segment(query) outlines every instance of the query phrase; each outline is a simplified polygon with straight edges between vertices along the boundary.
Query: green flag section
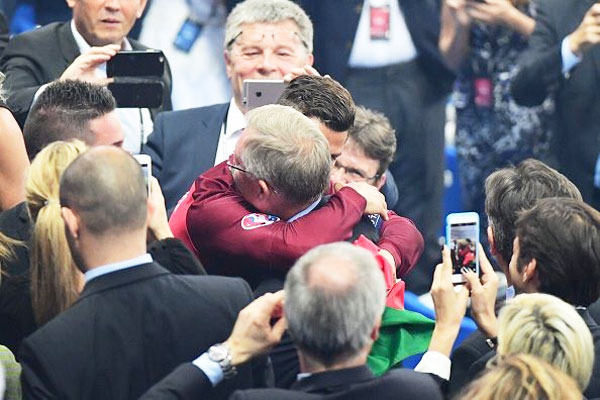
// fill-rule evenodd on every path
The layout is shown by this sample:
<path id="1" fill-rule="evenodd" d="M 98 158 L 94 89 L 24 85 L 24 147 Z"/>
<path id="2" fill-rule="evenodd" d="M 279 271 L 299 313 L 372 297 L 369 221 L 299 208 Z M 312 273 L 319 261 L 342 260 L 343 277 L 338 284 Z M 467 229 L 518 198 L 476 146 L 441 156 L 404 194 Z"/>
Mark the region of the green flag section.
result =
<path id="1" fill-rule="evenodd" d="M 374 344 L 368 357 L 367 364 L 376 376 L 380 376 L 406 358 L 426 351 L 429 345 L 433 331 L 436 322 L 418 313 L 406 310 L 398 310 L 387 306 L 383 315 L 381 329 L 380 327 L 379 337 Z"/>

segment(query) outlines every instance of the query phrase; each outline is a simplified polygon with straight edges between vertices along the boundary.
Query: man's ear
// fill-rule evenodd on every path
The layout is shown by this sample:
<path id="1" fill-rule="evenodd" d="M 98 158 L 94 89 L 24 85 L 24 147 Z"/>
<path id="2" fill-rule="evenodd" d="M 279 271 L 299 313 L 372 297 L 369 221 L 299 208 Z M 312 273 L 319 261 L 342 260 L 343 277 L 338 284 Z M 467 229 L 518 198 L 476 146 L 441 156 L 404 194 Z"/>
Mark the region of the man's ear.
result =
<path id="1" fill-rule="evenodd" d="M 65 223 L 65 226 L 68 230 L 71 236 L 76 239 L 79 237 L 81 227 L 80 218 L 78 214 L 70 208 L 66 207 L 61 207 L 61 215 Z"/>
<path id="2" fill-rule="evenodd" d="M 380 189 L 384 186 L 387 179 L 387 174 L 384 172 L 377 182 L 376 183 L 375 187 L 376 185 L 377 189 L 382 190 Z"/>
<path id="3" fill-rule="evenodd" d="M 313 66 L 314 60 L 314 55 L 311 53 L 307 55 L 307 64 L 311 66 Z"/>
<path id="4" fill-rule="evenodd" d="M 137 0 L 140 2 L 139 5 L 138 11 L 136 15 L 137 20 L 138 19 L 142 17 L 144 10 L 147 4 L 147 0 Z"/>
<path id="5" fill-rule="evenodd" d="M 523 279 L 526 284 L 533 284 L 537 286 L 539 282 L 537 271 L 537 261 L 534 257 L 525 265 L 521 273 L 522 273 Z"/>
<path id="6" fill-rule="evenodd" d="M 66 0 L 66 2 L 68 6 L 68 7 L 72 9 L 74 7 L 76 0 Z"/>
<path id="7" fill-rule="evenodd" d="M 273 194 L 272 190 L 266 182 L 266 181 L 260 179 L 258 180 L 257 181 L 258 185 L 257 186 L 257 193 L 258 199 L 263 200 L 265 200 Z"/>
<path id="8" fill-rule="evenodd" d="M 379 336 L 380 325 L 381 326 L 382 319 L 383 318 L 379 317 L 376 322 L 371 332 L 370 337 L 374 343 L 378 338 Z"/>
<path id="9" fill-rule="evenodd" d="M 224 50 L 224 58 L 226 69 L 226 74 L 228 79 L 231 79 L 231 74 L 232 68 L 233 68 L 231 59 L 228 50 Z"/>
<path id="10" fill-rule="evenodd" d="M 493 256 L 496 257 L 498 256 L 498 250 L 497 252 L 496 246 L 493 229 L 492 226 L 488 226 L 486 231 L 487 233 L 488 242 L 490 246 L 490 251 Z"/>

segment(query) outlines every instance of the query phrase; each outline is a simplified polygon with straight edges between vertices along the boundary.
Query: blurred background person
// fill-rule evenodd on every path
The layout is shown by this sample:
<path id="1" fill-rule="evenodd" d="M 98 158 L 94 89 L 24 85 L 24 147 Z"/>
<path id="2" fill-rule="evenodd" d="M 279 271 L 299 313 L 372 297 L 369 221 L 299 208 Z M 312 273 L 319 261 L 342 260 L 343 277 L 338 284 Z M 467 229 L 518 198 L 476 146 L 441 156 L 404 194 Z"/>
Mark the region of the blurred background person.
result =
<path id="1" fill-rule="evenodd" d="M 231 88 L 226 74 L 223 54 L 224 48 L 226 9 L 224 0 L 152 0 L 149 4 L 142 25 L 140 41 L 154 48 L 161 49 L 168 58 L 173 77 L 172 100 L 174 110 L 205 106 L 227 102 L 231 97 Z"/>
<path id="2" fill-rule="evenodd" d="M 518 58 L 525 49 L 534 27 L 535 8 L 533 2 L 526 0 L 444 0 L 442 11 L 442 25 L 439 46 L 448 66 L 458 73 L 454 88 L 453 101 L 456 111 L 456 142 L 463 209 L 477 211 L 483 218 L 485 197 L 482 185 L 486 177 L 497 169 L 532 157 L 544 161 L 548 161 L 550 142 L 550 125 L 554 109 L 551 100 L 535 108 L 518 106 L 510 94 L 510 82 L 515 73 Z M 486 224 L 482 223 L 481 238 L 486 242 L 485 228 Z"/>
<path id="3" fill-rule="evenodd" d="M 457 399 L 482 400 L 502 400 L 506 399 L 519 400 L 579 400 L 583 398 L 581 392 L 572 378 L 547 362 L 531 355 L 523 353 L 500 358 L 495 362 L 485 374 L 471 384 L 459 395 Z"/>

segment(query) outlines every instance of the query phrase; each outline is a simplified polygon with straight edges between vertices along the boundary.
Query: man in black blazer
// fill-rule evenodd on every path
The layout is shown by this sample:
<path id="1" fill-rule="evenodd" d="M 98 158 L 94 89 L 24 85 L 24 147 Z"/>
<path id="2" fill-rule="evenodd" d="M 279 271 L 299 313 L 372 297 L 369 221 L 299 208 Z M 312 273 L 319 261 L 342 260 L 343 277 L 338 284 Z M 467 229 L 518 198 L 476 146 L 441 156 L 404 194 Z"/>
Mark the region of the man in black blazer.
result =
<path id="1" fill-rule="evenodd" d="M 511 92 L 515 100 L 521 104 L 531 106 L 540 104 L 550 95 L 554 97 L 556 105 L 555 150 L 560 170 L 575 183 L 580 190 L 585 201 L 596 208 L 600 206 L 598 167 L 597 163 L 600 152 L 600 143 L 598 131 L 600 124 L 600 45 L 600 37 L 595 33 L 600 25 L 600 7 L 595 0 L 545 0 L 538 3 L 535 29 L 529 40 L 529 47 L 524 53 L 519 63 L 519 71 L 511 84 Z"/>
<path id="2" fill-rule="evenodd" d="M 440 0 L 389 0 L 385 1 L 355 0 L 324 1 L 320 0 L 299 0 L 313 22 L 315 31 L 315 66 L 323 74 L 329 74 L 349 90 L 357 104 L 383 113 L 390 121 L 396 133 L 398 146 L 396 157 L 389 169 L 396 180 L 399 196 L 395 211 L 414 220 L 425 239 L 425 251 L 417 268 L 407 278 L 407 288 L 418 293 L 427 292 L 431 282 L 431 269 L 439 258 L 438 233 L 442 224 L 445 107 L 454 76 L 444 63 L 438 48 L 440 25 Z"/>
<path id="3" fill-rule="evenodd" d="M 105 64 L 118 50 L 146 50 L 147 48 L 134 40 L 130 40 L 126 37 L 135 21 L 142 13 L 147 0 L 136 0 L 108 4 L 98 1 L 68 0 L 68 4 L 73 12 L 73 18 L 70 22 L 52 23 L 38 29 L 13 37 L 10 41 L 0 61 L 0 70 L 6 74 L 5 88 L 9 93 L 8 104 L 14 112 L 19 123 L 23 126 L 28 112 L 37 95 L 43 90 L 43 85 L 58 79 L 75 79 L 104 84 L 108 84 L 105 71 Z M 170 93 L 171 89 L 171 74 L 166 62 L 163 78 L 163 103 L 159 109 L 129 109 L 121 112 L 126 134 L 125 148 L 131 151 L 139 152 L 141 143 L 152 129 L 152 117 L 160 111 L 172 109 Z"/>
<path id="4" fill-rule="evenodd" d="M 229 399 L 363 399 L 372 397 L 378 399 L 442 399 L 438 386 L 449 376 L 450 363 L 448 357 L 466 309 L 469 292 L 464 286 L 457 292 L 452 283 L 452 266 L 449 249 L 443 252 L 444 262 L 436 267 L 432 288 L 437 320 L 428 351 L 414 371 L 403 369 L 394 369 L 376 378 L 365 364 L 372 342 L 377 338 L 384 298 L 384 286 L 381 273 L 371 254 L 348 243 L 333 243 L 315 248 L 298 260 L 287 276 L 284 290 L 285 303 L 281 292 L 264 295 L 242 311 L 228 340 L 230 358 L 226 368 L 183 364 L 142 396 L 143 400 L 164 399 L 192 399 L 201 398 L 220 382 L 227 381 L 231 375 L 223 372 L 233 369 L 276 344 L 282 336 L 282 324 L 287 323 L 289 332 L 297 346 L 302 372 L 290 389 L 254 389 L 235 392 Z M 481 259 L 485 272 L 495 277 L 491 266 L 486 259 Z M 282 306 L 284 317 L 272 325 L 271 321 L 279 319 Z"/>
<path id="5" fill-rule="evenodd" d="M 124 151 L 111 146 L 94 148 L 76 159 L 65 171 L 61 179 L 60 198 L 70 248 L 78 267 L 84 272 L 85 286 L 80 298 L 73 306 L 38 330 L 24 341 L 20 353 L 24 397 L 34 399 L 129 399 L 138 397 L 180 363 L 193 360 L 199 349 L 204 352 L 210 345 L 224 341 L 231 330 L 237 314 L 253 298 L 248 285 L 241 280 L 216 277 L 175 276 L 154 262 L 146 250 L 147 218 L 155 210 L 147 207 L 147 191 L 142 172 L 136 161 Z M 215 391 L 215 397 L 224 398 L 234 389 L 261 385 L 265 366 L 260 363 L 241 367 L 237 376 Z"/>

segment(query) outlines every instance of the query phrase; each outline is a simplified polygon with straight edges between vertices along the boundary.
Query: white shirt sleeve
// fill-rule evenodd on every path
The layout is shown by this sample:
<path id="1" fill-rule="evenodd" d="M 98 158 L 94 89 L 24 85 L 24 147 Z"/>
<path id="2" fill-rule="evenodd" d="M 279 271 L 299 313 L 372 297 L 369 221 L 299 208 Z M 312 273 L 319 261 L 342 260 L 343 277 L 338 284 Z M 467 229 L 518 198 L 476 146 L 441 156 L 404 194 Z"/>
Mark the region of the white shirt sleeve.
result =
<path id="1" fill-rule="evenodd" d="M 425 373 L 429 373 L 438 376 L 443 379 L 448 381 L 450 379 L 451 361 L 447 356 L 441 353 L 434 351 L 427 351 L 423 356 L 421 360 L 418 364 L 414 369 L 416 372 Z"/>
<path id="2" fill-rule="evenodd" d="M 561 44 L 562 68 L 563 75 L 568 76 L 569 72 L 581 61 L 581 57 L 578 56 L 571 51 L 570 46 L 570 36 L 566 36 L 563 40 Z"/>

